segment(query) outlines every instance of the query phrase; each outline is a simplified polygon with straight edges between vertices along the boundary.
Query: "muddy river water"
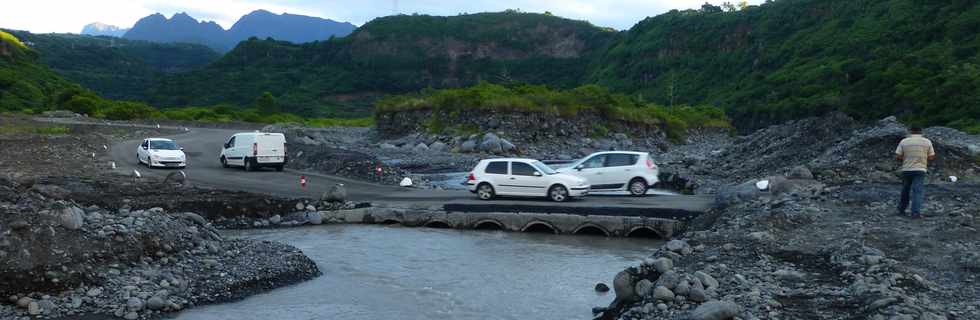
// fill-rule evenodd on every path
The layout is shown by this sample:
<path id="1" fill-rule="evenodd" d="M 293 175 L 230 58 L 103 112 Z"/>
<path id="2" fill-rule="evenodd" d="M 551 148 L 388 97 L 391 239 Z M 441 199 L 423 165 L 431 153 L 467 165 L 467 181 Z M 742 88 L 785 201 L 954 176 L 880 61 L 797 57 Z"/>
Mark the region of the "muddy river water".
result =
<path id="1" fill-rule="evenodd" d="M 597 294 L 593 289 L 597 281 L 611 285 L 613 275 L 625 267 L 635 264 L 661 243 L 657 240 L 535 234 L 494 231 L 482 231 L 357 225 L 324 226 L 274 230 L 234 231 L 227 236 L 284 242 L 300 248 L 317 263 L 323 275 L 313 280 L 250 297 L 238 302 L 193 308 L 177 315 L 177 319 L 197 320 L 240 319 L 270 319 L 283 320 L 306 319 L 591 319 L 591 306 L 606 306 L 613 299 L 613 294 Z"/>

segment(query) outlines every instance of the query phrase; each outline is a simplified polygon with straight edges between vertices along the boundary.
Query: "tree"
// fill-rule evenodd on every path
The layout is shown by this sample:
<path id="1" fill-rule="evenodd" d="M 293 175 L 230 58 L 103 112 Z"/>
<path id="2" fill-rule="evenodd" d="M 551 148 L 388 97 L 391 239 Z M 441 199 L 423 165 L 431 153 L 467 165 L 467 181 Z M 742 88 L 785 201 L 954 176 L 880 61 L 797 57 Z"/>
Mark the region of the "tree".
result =
<path id="1" fill-rule="evenodd" d="M 744 10 L 748 8 L 749 6 L 748 2 L 744 0 L 743 0 L 739 2 L 738 2 L 737 6 L 739 10 Z"/>
<path id="2" fill-rule="evenodd" d="M 732 12 L 736 11 L 736 7 L 731 2 L 727 2 L 727 1 L 722 4 L 722 8 L 724 8 L 724 10 L 728 12 Z"/>
<path id="3" fill-rule="evenodd" d="M 723 12 L 722 8 L 718 6 L 712 5 L 711 3 L 707 2 L 703 4 L 700 10 L 703 13 L 716 13 Z"/>
<path id="4" fill-rule="evenodd" d="M 263 114 L 272 114 L 281 112 L 279 105 L 276 102 L 274 96 L 270 92 L 266 91 L 260 96 L 256 100 L 255 104 L 259 112 Z"/>

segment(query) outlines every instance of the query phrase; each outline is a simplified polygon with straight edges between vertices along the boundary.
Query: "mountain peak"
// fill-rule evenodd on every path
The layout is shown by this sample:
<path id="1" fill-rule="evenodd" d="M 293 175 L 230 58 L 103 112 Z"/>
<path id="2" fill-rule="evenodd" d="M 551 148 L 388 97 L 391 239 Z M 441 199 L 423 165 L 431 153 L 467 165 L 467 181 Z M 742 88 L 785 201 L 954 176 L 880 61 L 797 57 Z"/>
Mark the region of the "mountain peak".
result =
<path id="1" fill-rule="evenodd" d="M 121 37 L 129 29 L 122 28 L 104 23 L 100 22 L 93 22 L 83 27 L 81 34 L 88 35 Z"/>

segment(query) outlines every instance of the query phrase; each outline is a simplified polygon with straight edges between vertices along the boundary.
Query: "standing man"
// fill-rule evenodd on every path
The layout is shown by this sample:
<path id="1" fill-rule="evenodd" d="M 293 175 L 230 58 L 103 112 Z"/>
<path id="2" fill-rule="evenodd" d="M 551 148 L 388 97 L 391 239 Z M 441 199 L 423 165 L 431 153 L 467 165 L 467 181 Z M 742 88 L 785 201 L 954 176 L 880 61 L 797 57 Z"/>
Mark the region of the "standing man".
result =
<path id="1" fill-rule="evenodd" d="M 935 159 L 936 155 L 931 141 L 923 137 L 921 128 L 917 127 L 910 128 L 910 135 L 902 140 L 895 151 L 897 159 L 902 162 L 901 172 L 902 170 L 903 187 L 901 197 L 898 208 L 898 214 L 904 215 L 911 199 L 911 218 L 916 219 L 921 218 L 921 209 L 924 199 L 924 182 L 928 165 L 928 161 Z"/>

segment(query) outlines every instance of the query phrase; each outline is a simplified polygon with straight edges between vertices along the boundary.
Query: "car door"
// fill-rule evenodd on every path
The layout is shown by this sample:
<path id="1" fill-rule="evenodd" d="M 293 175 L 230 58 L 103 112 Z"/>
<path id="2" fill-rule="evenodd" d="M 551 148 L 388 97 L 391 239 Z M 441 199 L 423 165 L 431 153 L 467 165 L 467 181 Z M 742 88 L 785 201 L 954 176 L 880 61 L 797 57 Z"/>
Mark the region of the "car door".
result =
<path id="1" fill-rule="evenodd" d="M 637 173 L 633 172 L 634 166 L 638 160 L 638 155 L 626 153 L 609 153 L 606 158 L 604 168 L 602 171 L 603 175 L 603 179 L 606 189 L 619 189 L 624 188 L 630 179 L 636 176 Z"/>
<path id="2" fill-rule="evenodd" d="M 237 151 L 236 145 L 236 141 L 238 136 L 232 136 L 229 140 L 225 145 L 225 149 L 224 152 L 226 160 L 229 164 L 234 165 L 242 165 L 243 163 L 241 155 Z"/>
<path id="3" fill-rule="evenodd" d="M 609 183 L 604 173 L 607 154 L 598 154 L 600 155 L 595 155 L 587 159 L 577 166 L 576 171 L 577 175 L 587 180 L 592 189 L 606 189 Z"/>
<path id="4" fill-rule="evenodd" d="M 146 149 L 148 145 L 148 139 L 144 139 L 142 143 L 138 146 L 137 151 L 137 156 L 140 161 L 144 161 L 149 162 L 148 156 L 148 152 Z"/>
<path id="5" fill-rule="evenodd" d="M 509 181 L 509 166 L 508 161 L 489 161 L 487 164 L 482 175 L 482 179 L 490 183 L 494 186 L 496 194 L 507 195 L 511 194 L 512 190 L 507 187 L 507 181 Z"/>
<path id="6" fill-rule="evenodd" d="M 523 162 L 513 161 L 511 164 L 511 172 L 508 183 L 513 189 L 515 194 L 525 196 L 542 196 L 546 195 L 547 182 L 542 173 L 528 163 Z"/>

